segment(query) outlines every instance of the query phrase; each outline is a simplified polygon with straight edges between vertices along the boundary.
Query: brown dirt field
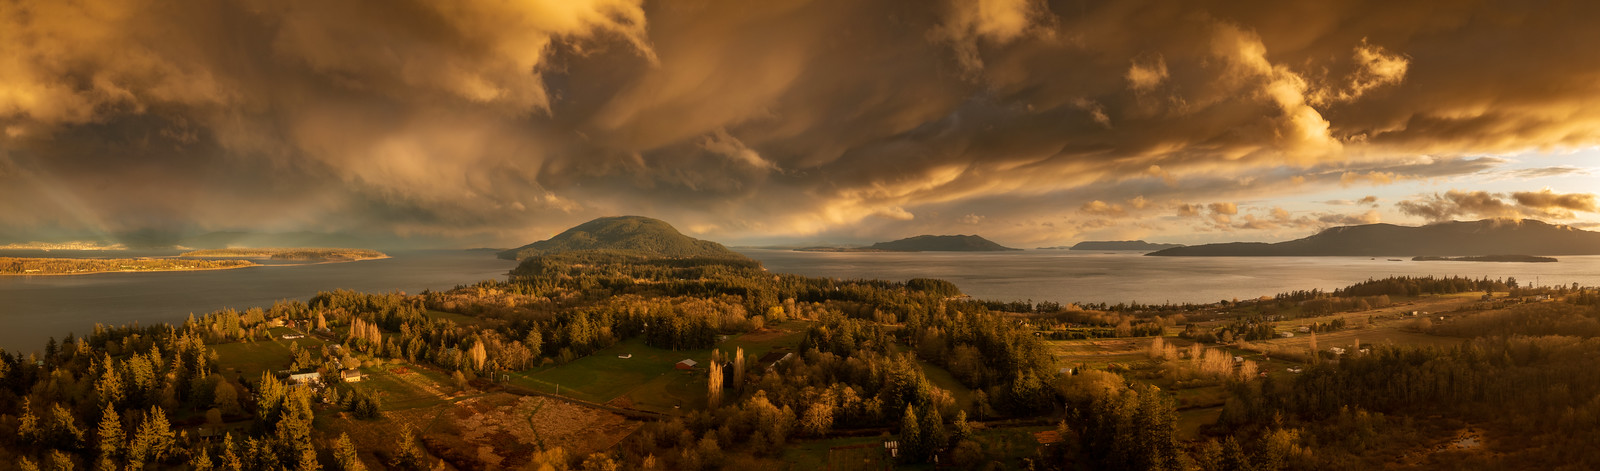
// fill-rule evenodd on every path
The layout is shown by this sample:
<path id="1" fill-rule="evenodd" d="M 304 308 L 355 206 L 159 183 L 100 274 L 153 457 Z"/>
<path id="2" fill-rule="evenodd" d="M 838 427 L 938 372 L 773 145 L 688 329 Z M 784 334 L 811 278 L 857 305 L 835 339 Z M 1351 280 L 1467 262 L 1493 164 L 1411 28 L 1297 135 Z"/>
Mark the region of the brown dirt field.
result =
<path id="1" fill-rule="evenodd" d="M 1398 464 L 1405 467 L 1437 468 L 1441 461 L 1453 461 L 1463 459 L 1476 459 L 1481 460 L 1497 454 L 1488 449 L 1488 443 L 1483 430 L 1471 426 L 1458 431 L 1446 439 L 1434 443 L 1422 449 L 1409 452 L 1401 457 Z"/>
<path id="2" fill-rule="evenodd" d="M 641 423 L 630 421 L 619 415 L 548 398 L 518 396 L 500 393 L 486 395 L 463 400 L 446 410 L 424 435 L 430 451 L 461 469 L 514 469 L 527 463 L 531 455 L 542 448 L 561 447 L 570 455 L 580 456 L 610 448 L 639 427 Z"/>

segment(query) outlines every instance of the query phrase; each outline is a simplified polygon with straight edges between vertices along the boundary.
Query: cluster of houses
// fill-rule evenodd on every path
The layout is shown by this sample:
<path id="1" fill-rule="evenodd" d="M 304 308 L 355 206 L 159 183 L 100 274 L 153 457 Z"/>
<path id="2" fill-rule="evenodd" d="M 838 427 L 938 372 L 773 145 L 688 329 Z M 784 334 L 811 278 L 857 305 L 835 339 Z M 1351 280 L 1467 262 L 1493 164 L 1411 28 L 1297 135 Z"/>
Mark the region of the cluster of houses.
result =
<path id="1" fill-rule="evenodd" d="M 292 373 L 288 374 L 288 381 L 290 385 L 297 386 L 302 386 L 319 387 L 324 385 L 323 378 L 320 372 L 314 372 Z M 339 371 L 338 376 L 339 380 L 345 382 L 360 382 L 367 376 L 356 368 L 346 368 Z"/>

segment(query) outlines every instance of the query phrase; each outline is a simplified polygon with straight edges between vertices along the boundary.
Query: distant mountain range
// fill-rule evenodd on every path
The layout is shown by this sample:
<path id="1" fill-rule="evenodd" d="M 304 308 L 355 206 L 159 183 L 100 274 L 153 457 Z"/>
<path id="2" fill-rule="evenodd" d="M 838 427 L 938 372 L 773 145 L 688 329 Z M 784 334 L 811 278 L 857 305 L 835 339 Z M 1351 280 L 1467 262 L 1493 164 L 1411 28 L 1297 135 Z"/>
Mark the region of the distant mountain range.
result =
<path id="1" fill-rule="evenodd" d="M 656 257 L 682 258 L 697 257 L 745 259 L 745 257 L 715 242 L 696 239 L 683 235 L 667 222 L 651 218 L 638 216 L 620 216 L 599 218 L 571 228 L 551 238 L 499 253 L 498 258 L 519 260 L 546 254 L 572 251 L 599 250 L 621 252 Z"/>
<path id="2" fill-rule="evenodd" d="M 935 251 L 961 252 L 998 251 L 1010 251 L 1021 250 L 1003 246 L 976 235 L 921 235 L 888 242 L 880 242 L 867 247 L 851 248 L 827 247 L 812 247 L 795 249 L 799 251 L 834 252 L 912 252 Z"/>
<path id="3" fill-rule="evenodd" d="M 1181 244 L 1151 243 L 1141 240 L 1130 240 L 1128 241 L 1083 241 L 1069 247 L 1041 247 L 1041 249 L 1061 249 L 1085 251 L 1099 250 L 1152 251 L 1185 246 Z"/>
<path id="4" fill-rule="evenodd" d="M 1401 226 L 1390 224 L 1373 224 L 1330 228 L 1310 237 L 1277 243 L 1261 243 L 1239 242 L 1190 246 L 1167 249 L 1147 254 L 1151 256 L 1478 256 L 1508 254 L 1531 255 L 1600 255 L 1600 234 L 1563 225 L 1554 225 L 1535 220 L 1486 219 L 1478 221 L 1456 221 L 1417 226 Z"/>

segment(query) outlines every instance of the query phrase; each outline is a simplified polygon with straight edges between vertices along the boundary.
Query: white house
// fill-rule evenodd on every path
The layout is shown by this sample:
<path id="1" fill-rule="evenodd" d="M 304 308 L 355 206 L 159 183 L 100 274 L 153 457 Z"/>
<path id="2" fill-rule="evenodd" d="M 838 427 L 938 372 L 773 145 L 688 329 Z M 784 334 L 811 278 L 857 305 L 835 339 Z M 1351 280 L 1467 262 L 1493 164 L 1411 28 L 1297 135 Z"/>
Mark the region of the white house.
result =
<path id="1" fill-rule="evenodd" d="M 316 372 L 291 374 L 289 378 L 291 383 L 299 385 L 321 383 L 321 378 L 320 373 Z"/>

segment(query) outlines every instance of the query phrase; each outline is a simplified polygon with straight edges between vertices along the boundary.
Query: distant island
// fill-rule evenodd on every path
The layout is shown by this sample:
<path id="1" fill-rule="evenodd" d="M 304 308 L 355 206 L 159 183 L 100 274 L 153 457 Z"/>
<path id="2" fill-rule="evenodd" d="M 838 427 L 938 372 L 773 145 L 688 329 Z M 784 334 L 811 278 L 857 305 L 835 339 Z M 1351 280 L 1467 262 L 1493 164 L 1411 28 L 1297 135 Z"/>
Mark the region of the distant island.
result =
<path id="1" fill-rule="evenodd" d="M 278 260 L 313 261 L 321 262 L 366 260 L 388 258 L 387 254 L 375 250 L 338 248 L 230 248 L 228 249 L 210 249 L 190 251 L 180 254 L 180 257 L 211 258 L 258 258 Z"/>
<path id="2" fill-rule="evenodd" d="M 794 249 L 798 251 L 821 252 L 912 252 L 935 251 L 961 252 L 1002 251 L 1014 251 L 1021 250 L 1003 246 L 977 235 L 921 235 L 888 242 L 880 242 L 867 247 L 853 248 L 827 247 L 813 247 Z"/>
<path id="3" fill-rule="evenodd" d="M 1061 249 L 1085 251 L 1104 250 L 1152 251 L 1185 246 L 1181 244 L 1151 243 L 1141 240 L 1127 240 L 1125 241 L 1083 241 L 1069 247 L 1051 247 L 1051 249 Z"/>
<path id="4" fill-rule="evenodd" d="M 53 243 L 52 242 L 13 243 L 0 246 L 0 250 L 34 250 L 51 251 L 55 250 L 70 251 L 116 251 L 127 250 L 128 247 L 123 244 L 112 244 L 108 245 L 97 241 L 77 241 Z"/>
<path id="5" fill-rule="evenodd" d="M 1418 256 L 1411 259 L 1414 261 L 1455 261 L 1478 262 L 1510 262 L 1533 263 L 1543 263 L 1558 262 L 1557 258 L 1525 255 L 1489 255 L 1483 256 L 1444 257 L 1434 256 Z"/>
<path id="6" fill-rule="evenodd" d="M 685 236 L 668 223 L 657 219 L 639 216 L 619 216 L 598 218 L 569 229 L 551 238 L 499 253 L 499 259 L 520 260 L 542 255 L 576 251 L 606 251 L 665 258 L 696 258 L 747 259 L 742 255 L 718 243 Z"/>
<path id="7" fill-rule="evenodd" d="M 246 260 L 207 260 L 164 258 L 114 258 L 110 259 L 88 258 L 27 258 L 5 257 L 0 259 L 0 275 L 74 275 L 116 272 L 188 271 L 230 269 L 257 266 L 256 263 Z"/>
<path id="8" fill-rule="evenodd" d="M 1478 221 L 1456 221 L 1417 226 L 1401 226 L 1390 224 L 1373 224 L 1330 228 L 1310 237 L 1277 243 L 1241 242 L 1199 245 L 1166 249 L 1148 254 L 1152 256 L 1467 256 L 1485 256 L 1509 253 L 1533 255 L 1600 255 L 1600 234 L 1563 225 L 1554 225 L 1535 220 L 1486 219 Z"/>

